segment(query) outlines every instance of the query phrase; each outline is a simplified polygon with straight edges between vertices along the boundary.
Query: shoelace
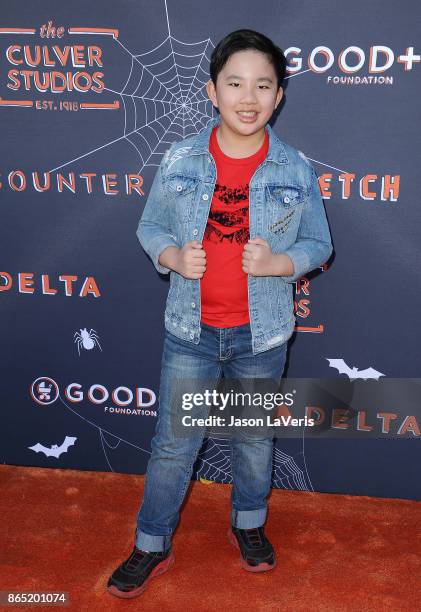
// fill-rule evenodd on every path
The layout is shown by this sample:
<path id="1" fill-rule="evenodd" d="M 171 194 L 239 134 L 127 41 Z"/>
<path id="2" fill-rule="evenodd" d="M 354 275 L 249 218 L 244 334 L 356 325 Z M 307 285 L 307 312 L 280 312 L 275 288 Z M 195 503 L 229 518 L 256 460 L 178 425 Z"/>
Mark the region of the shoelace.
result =
<path id="1" fill-rule="evenodd" d="M 149 554 L 139 549 L 136 549 L 127 561 L 127 565 L 126 566 L 129 571 L 134 571 L 141 562 L 146 554 Z"/>
<path id="2" fill-rule="evenodd" d="M 262 538 L 261 540 L 259 529 L 257 528 L 250 528 L 252 529 L 247 529 L 245 530 L 246 534 L 246 536 L 251 546 L 255 547 L 259 547 L 263 545 Z"/>

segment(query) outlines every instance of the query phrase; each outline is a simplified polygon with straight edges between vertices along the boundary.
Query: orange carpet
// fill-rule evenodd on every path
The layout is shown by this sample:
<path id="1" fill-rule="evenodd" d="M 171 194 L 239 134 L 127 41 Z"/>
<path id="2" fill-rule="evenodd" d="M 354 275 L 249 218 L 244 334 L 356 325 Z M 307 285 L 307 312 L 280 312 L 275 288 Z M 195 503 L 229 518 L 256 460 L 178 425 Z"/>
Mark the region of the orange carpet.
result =
<path id="1" fill-rule="evenodd" d="M 176 558 L 175 565 L 166 573 L 150 582 L 145 593 L 133 600 L 120 600 L 108 594 L 105 587 L 109 574 L 131 553 L 137 511 L 143 492 L 144 476 L 8 466 L 0 467 L 1 509 L 0 590 L 47 591 L 68 591 L 71 602 L 67 610 L 106 611 L 115 610 L 178 611 L 245 610 L 250 611 L 315 612 L 421 610 L 421 536 L 420 503 L 413 501 L 277 490 L 271 491 L 266 533 L 277 550 L 278 566 L 272 571 L 254 575 L 239 568 L 238 552 L 228 541 L 226 533 L 229 522 L 231 486 L 212 483 L 192 482 L 173 541 Z M 44 606 L 15 606 L 9 610 L 52 610 Z"/>

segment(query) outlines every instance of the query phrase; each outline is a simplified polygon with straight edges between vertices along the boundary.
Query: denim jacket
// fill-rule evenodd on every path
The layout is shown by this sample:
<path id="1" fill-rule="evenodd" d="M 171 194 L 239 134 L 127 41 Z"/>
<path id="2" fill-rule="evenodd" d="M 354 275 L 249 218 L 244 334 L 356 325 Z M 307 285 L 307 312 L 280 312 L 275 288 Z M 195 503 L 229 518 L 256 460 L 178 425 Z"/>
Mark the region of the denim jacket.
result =
<path id="1" fill-rule="evenodd" d="M 302 152 L 280 140 L 268 123 L 269 148 L 267 156 L 254 173 L 249 183 L 249 239 L 259 236 L 266 240 L 274 253 L 286 252 L 293 262 L 295 273 L 291 276 L 254 276 L 248 273 L 248 299 L 253 355 L 283 344 L 293 333 L 295 322 L 293 303 L 293 284 L 302 276 L 326 262 L 333 250 L 328 224 L 315 170 Z M 182 247 L 187 241 L 202 241 L 209 213 L 216 180 L 216 165 L 208 149 L 211 130 L 220 121 L 219 116 L 214 118 L 198 133 L 172 144 L 163 157 L 155 175 L 137 231 L 137 236 L 143 248 L 149 256 L 158 272 L 170 275 L 170 285 L 165 308 L 165 328 L 177 337 L 194 344 L 199 344 L 201 329 L 201 310 L 200 279 L 189 279 L 159 264 L 158 259 L 163 250 L 170 246 Z"/>

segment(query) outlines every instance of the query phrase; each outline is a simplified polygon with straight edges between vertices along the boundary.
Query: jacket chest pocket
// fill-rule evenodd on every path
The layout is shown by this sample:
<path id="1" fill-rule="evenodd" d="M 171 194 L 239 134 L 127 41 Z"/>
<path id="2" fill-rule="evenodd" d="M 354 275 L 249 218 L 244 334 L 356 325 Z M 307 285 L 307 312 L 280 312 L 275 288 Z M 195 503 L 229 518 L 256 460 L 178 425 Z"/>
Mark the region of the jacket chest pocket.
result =
<path id="1" fill-rule="evenodd" d="M 186 223 L 192 218 L 193 212 L 193 206 L 199 183 L 199 179 L 182 175 L 172 175 L 167 177 L 165 184 L 168 195 L 172 203 L 171 207 L 176 220 L 182 223 Z"/>
<path id="2" fill-rule="evenodd" d="M 266 189 L 268 205 L 268 218 L 267 229 L 272 233 L 280 235 L 286 232 L 291 223 L 294 223 L 299 216 L 302 206 L 306 196 L 306 190 L 304 187 L 292 185 L 266 185 Z"/>

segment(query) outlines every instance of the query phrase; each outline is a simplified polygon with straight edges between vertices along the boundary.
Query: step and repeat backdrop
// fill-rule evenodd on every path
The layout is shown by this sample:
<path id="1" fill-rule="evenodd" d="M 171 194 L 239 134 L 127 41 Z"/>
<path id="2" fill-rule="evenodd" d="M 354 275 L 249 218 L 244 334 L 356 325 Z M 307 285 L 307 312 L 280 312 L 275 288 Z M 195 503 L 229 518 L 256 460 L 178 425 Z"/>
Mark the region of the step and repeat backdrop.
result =
<path id="1" fill-rule="evenodd" d="M 159 380 L 168 278 L 158 274 L 137 240 L 136 231 L 156 169 L 170 143 L 200 131 L 217 114 L 205 91 L 211 52 L 223 35 L 245 26 L 267 34 L 285 51 L 289 62 L 282 108 L 272 125 L 280 139 L 302 151 L 316 169 L 334 243 L 334 253 L 327 265 L 295 283 L 296 329 L 288 345 L 287 378 L 406 379 L 420 377 L 419 314 L 421 305 L 419 169 L 420 133 L 420 43 L 416 26 L 421 18 L 421 8 L 406 0 L 398 4 L 389 0 L 356 3 L 264 0 L 258 6 L 249 0 L 194 2 L 187 0 L 99 0 L 92 2 L 3 1 L 0 19 L 0 320 L 1 365 L 0 462 L 7 464 L 144 474 L 159 410 Z M 396 397 L 379 408 L 362 405 L 357 418 L 348 422 L 352 436 L 332 422 L 323 436 L 308 436 L 304 429 L 294 438 L 277 438 L 274 450 L 273 488 L 419 499 L 420 419 L 414 410 L 396 411 Z M 209 487 L 214 482 L 232 483 L 228 440 L 210 436 L 205 439 L 192 475 Z"/>

